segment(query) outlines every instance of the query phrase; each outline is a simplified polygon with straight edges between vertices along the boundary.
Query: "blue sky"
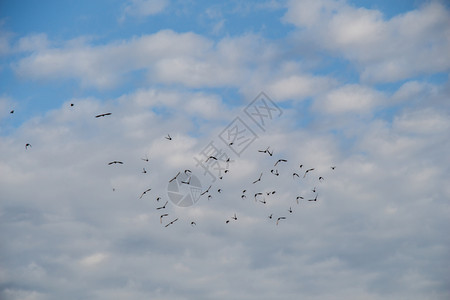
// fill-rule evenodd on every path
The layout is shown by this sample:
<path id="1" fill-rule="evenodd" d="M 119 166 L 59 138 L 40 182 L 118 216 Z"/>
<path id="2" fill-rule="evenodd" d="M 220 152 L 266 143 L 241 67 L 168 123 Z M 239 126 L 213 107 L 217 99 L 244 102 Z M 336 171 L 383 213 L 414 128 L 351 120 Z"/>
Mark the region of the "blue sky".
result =
<path id="1" fill-rule="evenodd" d="M 243 1 L 117 0 L 109 1 L 0 1 L 0 245 L 0 299 L 275 299 L 449 299 L 450 291 L 448 219 L 450 192 L 446 180 L 449 176 L 450 88 L 450 7 L 446 1 L 291 0 Z M 200 181 L 202 191 L 212 188 L 193 205 L 185 207 L 175 200 L 168 180 L 187 169 Z M 247 129 L 231 146 L 225 139 L 244 123 Z M 177 179 L 182 195 L 191 195 L 186 184 Z M 227 174 L 212 167 L 226 164 Z M 215 179 L 202 169 L 203 159 Z M 218 157 L 217 165 L 203 153 Z M 274 156 L 259 152 L 269 147 Z M 108 112 L 113 114 L 95 119 L 96 115 Z M 262 174 L 261 181 L 253 183 Z"/>

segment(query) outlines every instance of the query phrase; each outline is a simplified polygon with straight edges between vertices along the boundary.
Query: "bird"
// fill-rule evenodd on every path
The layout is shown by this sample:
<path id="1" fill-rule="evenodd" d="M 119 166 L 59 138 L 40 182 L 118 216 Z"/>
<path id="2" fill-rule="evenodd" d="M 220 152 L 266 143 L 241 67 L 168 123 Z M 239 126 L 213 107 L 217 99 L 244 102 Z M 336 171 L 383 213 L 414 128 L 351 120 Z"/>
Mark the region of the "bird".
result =
<path id="1" fill-rule="evenodd" d="M 212 197 L 212 195 L 208 195 L 208 199 L 209 201 Z"/>
<path id="2" fill-rule="evenodd" d="M 314 199 L 310 199 L 307 201 L 317 201 L 318 194 L 317 193 Z"/>
<path id="3" fill-rule="evenodd" d="M 246 195 L 241 195 L 241 198 L 244 199 L 246 198 Z"/>
<path id="4" fill-rule="evenodd" d="M 312 190 L 313 193 L 316 193 L 316 188 L 315 186 Z"/>
<path id="5" fill-rule="evenodd" d="M 279 176 L 279 174 L 278 170 L 273 170 L 272 168 L 271 173 L 275 175 L 275 176 Z"/>
<path id="6" fill-rule="evenodd" d="M 187 169 L 184 171 L 185 175 L 189 175 L 186 173 L 192 173 L 192 171 L 188 169 Z"/>
<path id="7" fill-rule="evenodd" d="M 168 204 L 168 201 L 166 201 L 166 202 L 163 206 L 155 208 L 158 210 L 163 209 L 165 209 L 167 204 Z"/>
<path id="8" fill-rule="evenodd" d="M 270 219 L 272 219 L 273 215 L 274 214 L 271 214 L 267 217 Z"/>
<path id="9" fill-rule="evenodd" d="M 237 220 L 237 217 L 235 213 L 233 217 L 232 218 L 232 219 Z"/>
<path id="10" fill-rule="evenodd" d="M 193 221 L 189 224 L 191 224 L 191 226 L 198 225 Z"/>
<path id="11" fill-rule="evenodd" d="M 166 216 L 168 216 L 168 215 L 166 212 L 164 215 L 163 213 L 160 217 L 160 222 L 162 225 L 162 218 Z"/>
<path id="12" fill-rule="evenodd" d="M 219 188 L 217 192 L 220 193 L 221 193 L 222 190 Z"/>
<path id="13" fill-rule="evenodd" d="M 142 174 L 143 172 L 144 174 L 148 172 L 144 169 L 146 168 L 143 168 Z"/>
<path id="14" fill-rule="evenodd" d="M 258 150 L 258 152 L 270 154 L 268 155 L 271 156 L 273 155 L 273 150 L 271 153 L 269 150 L 270 146 L 269 148 L 268 146 L 266 150 Z"/>
<path id="15" fill-rule="evenodd" d="M 253 182 L 254 185 L 255 183 L 260 181 L 263 174 L 264 173 L 261 173 L 258 179 Z"/>
<path id="16" fill-rule="evenodd" d="M 157 197 L 156 200 L 158 203 L 159 201 L 161 198 L 162 197 Z"/>
<path id="17" fill-rule="evenodd" d="M 169 183 L 176 179 L 180 173 L 179 171 L 175 176 L 176 177 L 173 177 L 170 181 L 169 179 Z"/>
<path id="18" fill-rule="evenodd" d="M 336 166 L 331 166 L 331 169 L 334 170 L 335 170 Z"/>
<path id="19" fill-rule="evenodd" d="M 291 206 L 288 211 L 290 212 L 288 213 L 292 213 L 293 212 Z"/>
<path id="20" fill-rule="evenodd" d="M 254 197 L 255 199 L 255 203 L 257 200 L 257 196 L 262 195 L 262 193 L 260 192 L 256 193 L 255 193 Z"/>
<path id="21" fill-rule="evenodd" d="M 300 170 L 303 166 L 303 164 L 300 164 L 299 166 Z"/>
<path id="22" fill-rule="evenodd" d="M 10 114 L 13 114 L 14 112 L 14 110 L 12 110 L 11 109 Z"/>
<path id="23" fill-rule="evenodd" d="M 172 224 L 178 220 L 178 218 L 175 219 L 164 226 L 167 227 Z"/>
<path id="24" fill-rule="evenodd" d="M 141 199 L 147 192 L 151 191 L 151 188 L 150 188 L 146 190 L 141 194 L 142 195 L 138 198 Z"/>
<path id="25" fill-rule="evenodd" d="M 219 160 L 214 156 L 209 156 L 205 162 L 208 162 L 209 160 L 210 159 Z"/>
<path id="26" fill-rule="evenodd" d="M 267 203 L 265 199 L 259 201 L 262 203 L 265 204 Z"/>
<path id="27" fill-rule="evenodd" d="M 208 193 L 211 187 L 211 185 L 210 185 L 207 190 L 206 190 L 200 194 L 200 196 L 205 195 L 203 194 Z"/>
<path id="28" fill-rule="evenodd" d="M 168 134 L 165 138 L 168 140 L 172 140 L 172 137 Z"/>
<path id="29" fill-rule="evenodd" d="M 226 223 L 227 225 L 230 221 L 231 220 L 226 220 L 225 224 Z"/>
<path id="30" fill-rule="evenodd" d="M 241 192 L 244 193 L 246 192 L 246 189 L 245 189 Z"/>
<path id="31" fill-rule="evenodd" d="M 71 103 L 70 106 L 73 107 L 74 105 L 75 104 Z"/>
<path id="32" fill-rule="evenodd" d="M 191 177 L 189 177 L 187 181 L 181 181 L 181 183 L 189 185 L 190 183 Z"/>
<path id="33" fill-rule="evenodd" d="M 307 173 L 314 170 L 314 168 L 309 168 L 311 169 L 307 169 L 304 174 L 303 178 L 306 178 L 304 177 L 308 174 Z"/>
<path id="34" fill-rule="evenodd" d="M 293 179 L 295 175 L 296 176 L 299 178 L 299 174 L 294 172 L 293 175 Z"/>
<path id="35" fill-rule="evenodd" d="M 117 164 L 123 164 L 123 162 L 119 161 L 112 161 L 108 163 L 108 165 Z"/>
<path id="36" fill-rule="evenodd" d="M 276 224 L 277 226 L 279 222 L 281 220 L 283 220 L 287 218 L 285 217 L 278 217 Z"/>
<path id="37" fill-rule="evenodd" d="M 144 158 L 140 158 L 143 160 L 147 162 L 149 162 L 149 160 L 147 156 Z"/>
<path id="38" fill-rule="evenodd" d="M 28 147 L 32 147 L 31 144 L 27 143 L 26 142 L 25 149 L 28 149 Z"/>
<path id="39" fill-rule="evenodd" d="M 299 204 L 299 199 L 305 199 L 301 196 L 297 196 L 296 199 L 297 204 Z"/>
<path id="40" fill-rule="evenodd" d="M 321 181 L 325 180 L 324 179 L 324 178 L 320 176 L 318 180 Z"/>
<path id="41" fill-rule="evenodd" d="M 274 166 L 278 166 L 276 165 L 280 162 L 287 162 L 287 160 L 285 159 L 279 159 L 274 165 Z"/>
<path id="42" fill-rule="evenodd" d="M 111 115 L 113 113 L 105 113 L 97 115 L 94 117 L 97 118 Z"/>

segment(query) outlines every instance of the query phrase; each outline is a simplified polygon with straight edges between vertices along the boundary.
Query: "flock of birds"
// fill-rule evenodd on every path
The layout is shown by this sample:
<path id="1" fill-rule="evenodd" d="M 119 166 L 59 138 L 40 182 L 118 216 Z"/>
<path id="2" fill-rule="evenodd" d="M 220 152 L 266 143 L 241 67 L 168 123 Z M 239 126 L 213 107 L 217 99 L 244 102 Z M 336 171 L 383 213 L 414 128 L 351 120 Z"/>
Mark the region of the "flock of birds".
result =
<path id="1" fill-rule="evenodd" d="M 255 203 L 267 204 L 266 196 L 269 197 L 277 193 L 276 189 L 267 192 L 261 191 L 254 193 L 253 198 Z M 306 168 L 301 164 L 296 168 L 297 172 L 292 172 L 292 178 L 306 178 L 312 172 L 316 170 L 315 168 Z M 275 161 L 268 176 L 280 176 L 279 165 L 288 163 L 287 159 L 282 158 Z M 295 200 L 298 205 L 301 201 L 314 202 L 318 202 L 318 192 L 315 186 L 312 190 L 313 196 L 307 200 L 302 196 L 296 196 Z M 268 219 L 273 220 L 278 227 L 280 221 L 288 219 L 285 215 L 276 216 L 272 213 L 269 213 Z M 212 185 L 209 186 L 209 187 L 200 193 L 200 197 L 206 195 L 207 199 L 211 200 L 213 196 L 211 191 Z M 180 181 L 181 184 L 190 185 L 192 171 L 187 169 L 184 172 L 188 179 Z M 259 177 L 249 183 L 254 187 L 258 186 L 265 174 L 264 172 L 260 172 Z M 274 154 L 273 150 L 271 151 L 270 146 L 263 150 L 258 150 L 259 153 L 266 154 L 271 158 Z M 225 220 L 225 224 L 238 220 L 237 214 L 235 212 L 231 218 Z M 149 193 L 153 188 L 149 188 L 144 190 L 139 197 L 140 200 Z M 247 197 L 249 189 L 243 189 L 241 195 L 241 199 L 245 200 Z M 112 113 L 109 112 L 95 115 L 95 118 L 100 118 L 112 115 Z M 169 201 L 165 201 L 164 205 L 156 207 L 156 211 L 165 210 Z M 115 160 L 108 163 L 108 165 L 123 165 L 122 161 Z M 178 221 L 178 217 L 162 225 L 167 227 Z M 169 213 L 162 213 L 160 216 L 160 224 L 163 224 L 163 220 L 165 217 L 169 217 Z M 219 161 L 219 159 L 215 156 L 210 156 L 206 158 L 205 163 L 211 160 Z M 181 172 L 180 170 L 174 177 L 169 180 L 169 183 L 177 179 Z M 324 176 L 316 176 L 319 183 L 324 181 Z M 169 134 L 163 138 L 169 141 L 174 140 Z M 294 213 L 291 205 L 286 211 L 290 214 Z M 25 149 L 32 147 L 30 143 L 25 143 Z M 190 226 L 195 226 L 198 224 L 194 221 L 190 221 Z M 141 158 L 144 162 L 149 162 L 148 157 Z M 223 192 L 222 188 L 218 188 L 216 193 L 221 193 Z M 144 166 L 141 173 L 147 173 L 147 172 Z M 162 198 L 157 196 L 156 201 L 159 202 Z M 336 166 L 330 166 L 331 170 L 335 170 Z M 226 174 L 231 170 L 227 169 L 223 171 Z M 231 158 L 228 158 L 225 162 L 229 162 Z M 13 114 L 15 110 L 11 110 L 10 113 Z M 223 175 L 218 178 L 223 180 Z M 69 106 L 74 107 L 73 102 Z"/>

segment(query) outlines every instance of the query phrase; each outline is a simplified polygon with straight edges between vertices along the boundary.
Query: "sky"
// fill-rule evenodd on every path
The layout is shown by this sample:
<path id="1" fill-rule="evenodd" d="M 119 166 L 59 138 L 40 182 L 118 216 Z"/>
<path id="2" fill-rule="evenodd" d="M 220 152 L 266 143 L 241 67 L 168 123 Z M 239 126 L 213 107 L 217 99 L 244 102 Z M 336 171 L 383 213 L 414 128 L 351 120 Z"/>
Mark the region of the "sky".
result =
<path id="1" fill-rule="evenodd" d="M 450 299 L 450 191 L 449 181 L 450 117 L 450 6 L 447 1 L 291 0 L 241 1 L 200 1 L 162 0 L 0 1 L 0 298 L 5 300 L 108 299 L 312 299 L 409 299 Z"/>

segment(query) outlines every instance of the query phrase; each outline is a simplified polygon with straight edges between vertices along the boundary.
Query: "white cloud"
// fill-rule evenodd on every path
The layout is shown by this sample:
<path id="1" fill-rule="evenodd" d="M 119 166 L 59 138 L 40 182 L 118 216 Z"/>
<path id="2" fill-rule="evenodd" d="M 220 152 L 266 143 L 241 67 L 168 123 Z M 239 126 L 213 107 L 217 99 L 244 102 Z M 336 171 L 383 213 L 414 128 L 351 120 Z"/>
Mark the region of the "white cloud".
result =
<path id="1" fill-rule="evenodd" d="M 346 1 L 323 0 L 319 1 L 290 1 L 288 11 L 284 17 L 286 21 L 294 24 L 300 28 L 299 36 L 307 41 L 313 41 L 319 47 L 330 51 L 331 55 L 341 55 L 355 63 L 360 70 L 362 80 L 369 82 L 390 82 L 412 77 L 416 75 L 447 71 L 450 67 L 450 60 L 448 54 L 450 50 L 450 41 L 448 37 L 450 32 L 450 13 L 445 6 L 436 1 L 425 4 L 417 9 L 386 20 L 381 12 L 373 9 L 357 8 L 346 3 Z"/>

